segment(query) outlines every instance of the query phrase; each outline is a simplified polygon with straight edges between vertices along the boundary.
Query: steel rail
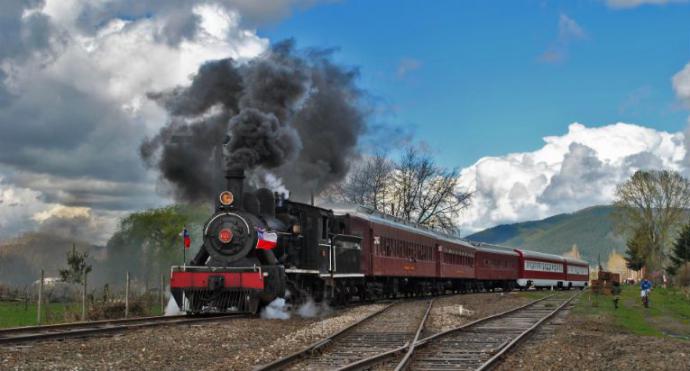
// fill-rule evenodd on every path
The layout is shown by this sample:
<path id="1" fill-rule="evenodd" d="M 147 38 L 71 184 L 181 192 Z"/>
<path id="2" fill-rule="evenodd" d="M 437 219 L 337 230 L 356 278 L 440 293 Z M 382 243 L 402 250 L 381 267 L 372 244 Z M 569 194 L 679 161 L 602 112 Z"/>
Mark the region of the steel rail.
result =
<path id="1" fill-rule="evenodd" d="M 163 316 L 155 317 L 148 317 L 125 320 L 83 322 L 67 324 L 42 326 L 25 327 L 8 329 L 4 332 L 0 332 L 0 344 L 13 344 L 36 341 L 82 337 L 120 332 L 136 329 L 160 326 L 197 323 L 204 322 L 220 321 L 230 319 L 247 318 L 246 314 L 237 314 L 233 315 L 224 315 L 205 317 L 197 317 L 175 316 L 167 317 Z"/>
<path id="2" fill-rule="evenodd" d="M 432 308 L 433 303 L 433 299 L 432 299 L 423 318 L 420 323 L 417 331 L 412 342 L 410 344 L 407 352 L 399 364 L 394 371 L 400 371 L 408 362 L 414 351 L 415 345 L 419 338 L 424 328 L 429 315 Z"/>
<path id="3" fill-rule="evenodd" d="M 391 303 L 342 329 L 341 330 L 298 351 L 284 357 L 278 359 L 268 364 L 262 365 L 254 369 L 255 371 L 272 370 L 277 370 L 307 355 L 314 353 L 328 344 L 341 335 L 365 322 L 370 319 L 375 317 L 393 307 L 395 303 Z"/>
<path id="4" fill-rule="evenodd" d="M 420 340 L 415 346 L 415 350 L 422 347 L 430 344 L 435 340 L 455 333 L 459 331 L 466 330 L 485 322 L 507 316 L 518 311 L 555 297 L 556 294 L 545 297 L 516 308 L 494 315 L 483 318 L 466 324 L 462 326 L 439 333 Z M 507 351 L 516 345 L 519 340 L 535 329 L 541 324 L 560 310 L 581 293 L 577 293 L 564 300 L 557 308 L 541 318 L 527 330 L 523 331 L 513 339 L 505 341 L 495 348 L 499 352 L 481 365 L 479 369 L 485 370 L 489 367 Z"/>
<path id="5" fill-rule="evenodd" d="M 368 357 L 344 366 L 338 369 L 338 371 L 353 370 L 359 370 L 366 369 L 374 364 L 379 363 L 381 359 L 391 357 L 403 352 L 407 349 L 411 350 L 413 345 L 417 342 L 424 328 L 433 305 L 434 299 L 432 299 L 428 305 L 425 313 L 419 324 L 413 340 L 400 347 Z"/>
<path id="6" fill-rule="evenodd" d="M 475 320 L 454 328 L 435 334 L 414 342 L 358 361 L 342 367 L 340 370 L 362 370 L 367 369 L 376 364 L 382 362 L 407 350 L 406 355 L 397 366 L 395 370 L 403 370 L 407 367 L 412 356 L 417 348 L 426 344 L 438 338 L 443 337 L 470 327 L 477 325 L 486 321 L 498 318 L 507 315 L 555 296 L 555 294 L 541 298 L 520 306 L 495 314 Z"/>
<path id="7" fill-rule="evenodd" d="M 519 342 L 539 327 L 543 323 L 552 317 L 575 298 L 581 294 L 575 294 L 565 301 L 559 306 L 551 312 L 542 318 L 528 329 L 523 332 L 516 337 L 506 345 L 500 348 L 500 351 L 498 352 L 492 357 L 481 365 L 476 371 L 483 371 L 488 369 L 494 366 L 497 361 L 502 357 L 509 351 L 517 346 Z"/>
<path id="8" fill-rule="evenodd" d="M 0 337 L 11 334 L 26 332 L 34 332 L 43 330 L 64 329 L 82 327 L 86 325 L 111 325 L 127 323 L 145 322 L 153 319 L 164 318 L 171 320 L 188 317 L 184 315 L 175 315 L 173 316 L 155 316 L 139 317 L 123 319 L 111 319 L 91 321 L 80 321 L 47 325 L 25 326 L 5 328 L 0 329 Z"/>

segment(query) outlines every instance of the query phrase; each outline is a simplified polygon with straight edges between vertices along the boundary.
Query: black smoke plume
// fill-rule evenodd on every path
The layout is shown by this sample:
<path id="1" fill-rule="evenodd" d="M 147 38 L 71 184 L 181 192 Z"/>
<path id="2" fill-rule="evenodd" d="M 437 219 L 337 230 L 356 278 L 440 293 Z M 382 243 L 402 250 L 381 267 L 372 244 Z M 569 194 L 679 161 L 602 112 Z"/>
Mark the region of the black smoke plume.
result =
<path id="1" fill-rule="evenodd" d="M 364 115 L 360 104 L 361 92 L 354 84 L 358 72 L 332 63 L 330 51 L 297 51 L 292 40 L 276 45 L 262 55 L 244 64 L 228 59 L 207 62 L 200 68 L 189 86 L 148 94 L 170 113 L 171 120 L 155 137 L 145 140 L 140 149 L 142 157 L 148 165 L 158 168 L 163 179 L 174 187 L 176 198 L 188 201 L 203 200 L 213 196 L 223 175 L 224 168 L 242 168 L 249 172 L 250 178 L 259 182 L 268 173 L 281 178 L 293 195 L 303 199 L 312 192 L 316 193 L 331 184 L 342 179 L 347 173 L 349 159 L 356 155 L 358 139 L 365 129 Z M 221 144 L 223 149 L 224 167 L 218 161 Z"/>

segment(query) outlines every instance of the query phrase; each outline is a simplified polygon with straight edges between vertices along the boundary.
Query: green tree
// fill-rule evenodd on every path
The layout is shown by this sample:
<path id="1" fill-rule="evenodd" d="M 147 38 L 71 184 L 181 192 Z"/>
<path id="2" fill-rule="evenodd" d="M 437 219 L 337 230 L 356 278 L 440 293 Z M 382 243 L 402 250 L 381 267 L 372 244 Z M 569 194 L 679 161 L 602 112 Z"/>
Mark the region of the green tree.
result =
<path id="1" fill-rule="evenodd" d="M 648 247 L 645 251 L 645 265 L 652 270 L 661 268 L 666 260 L 667 252 L 673 234 L 678 227 L 682 216 L 690 205 L 690 182 L 676 171 L 660 170 L 645 171 L 639 170 L 629 180 L 617 187 L 615 205 L 616 209 L 614 222 L 618 231 L 624 233 L 645 233 Z"/>
<path id="2" fill-rule="evenodd" d="M 683 267 L 684 271 L 683 277 L 688 277 L 688 262 L 690 262 L 690 222 L 683 227 L 673 245 L 670 257 L 671 263 L 668 270 L 671 274 L 675 275 L 679 268 Z"/>
<path id="3" fill-rule="evenodd" d="M 640 228 L 636 230 L 634 235 L 627 241 L 626 246 L 625 259 L 627 268 L 637 271 L 641 270 L 645 265 L 646 260 L 649 247 L 648 234 L 644 228 Z"/>
<path id="4" fill-rule="evenodd" d="M 88 252 L 80 252 L 76 250 L 76 246 L 73 244 L 72 250 L 67 253 L 67 261 L 68 269 L 60 270 L 59 272 L 61 280 L 65 282 L 82 284 L 85 275 L 91 272 L 93 266 L 87 264 Z"/>
<path id="5" fill-rule="evenodd" d="M 172 264 L 181 264 L 183 243 L 180 233 L 186 225 L 192 235 L 192 241 L 196 244 L 200 239 L 198 230 L 203 223 L 210 215 L 210 209 L 205 205 L 175 205 L 133 213 L 121 220 L 119 228 L 110 239 L 107 244 L 108 258 L 112 278 L 120 278 L 125 270 L 142 279 L 155 279 L 159 273 L 167 271 Z"/>

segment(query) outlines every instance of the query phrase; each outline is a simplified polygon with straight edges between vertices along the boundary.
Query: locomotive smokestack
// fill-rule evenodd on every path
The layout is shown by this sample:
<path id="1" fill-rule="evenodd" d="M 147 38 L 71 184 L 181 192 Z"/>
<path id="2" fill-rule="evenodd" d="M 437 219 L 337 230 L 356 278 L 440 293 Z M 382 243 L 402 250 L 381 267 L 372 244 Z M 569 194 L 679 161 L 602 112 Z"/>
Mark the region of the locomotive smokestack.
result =
<path id="1" fill-rule="evenodd" d="M 226 170 L 225 177 L 227 181 L 227 190 L 231 192 L 234 196 L 234 200 L 233 204 L 238 208 L 243 209 L 243 185 L 245 177 L 244 173 L 244 169 L 240 168 L 231 168 Z"/>

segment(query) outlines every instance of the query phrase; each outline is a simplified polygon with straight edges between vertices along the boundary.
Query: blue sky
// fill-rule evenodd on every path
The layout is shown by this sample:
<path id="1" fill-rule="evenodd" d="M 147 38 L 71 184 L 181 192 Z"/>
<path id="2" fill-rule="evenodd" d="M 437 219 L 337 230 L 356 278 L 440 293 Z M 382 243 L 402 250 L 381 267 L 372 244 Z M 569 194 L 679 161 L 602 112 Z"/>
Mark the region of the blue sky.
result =
<path id="1" fill-rule="evenodd" d="M 103 243 L 126 213 L 173 203 L 172 185 L 157 169 L 146 166 L 140 156 L 140 143 L 156 135 L 171 121 L 167 112 L 147 94 L 186 86 L 204 63 L 224 58 L 247 60 L 260 56 L 274 43 L 293 37 L 299 47 L 336 48 L 335 62 L 360 69 L 358 85 L 367 91 L 371 127 L 394 127 L 427 145 L 442 165 L 458 168 L 460 188 L 473 192 L 473 203 L 460 218 L 462 232 L 471 232 L 499 224 L 538 219 L 614 201 L 616 187 L 638 169 L 672 169 L 690 177 L 690 141 L 687 134 L 690 98 L 690 0 L 448 1 L 281 0 L 261 1 L 232 0 L 174 1 L 107 0 L 27 2 L 20 0 L 0 1 L 0 135 L 0 240 L 24 231 L 61 225 L 67 218 Z M 362 149 L 371 150 L 372 136 L 368 136 Z M 381 144 L 391 147 L 380 134 Z"/>
<path id="2" fill-rule="evenodd" d="M 359 66 L 362 86 L 368 90 L 380 113 L 373 120 L 408 128 L 416 138 L 429 144 L 444 165 L 464 167 L 485 156 L 533 150 L 543 145 L 542 136 L 563 135 L 574 120 L 590 126 L 601 126 L 621 121 L 672 132 L 681 131 L 686 125 L 687 113 L 676 100 L 670 78 L 685 65 L 690 57 L 690 6 L 683 4 L 614 9 L 599 1 L 374 1 L 352 0 L 317 6 L 301 11 L 277 24 L 259 29 L 259 34 L 273 41 L 294 37 L 300 47 L 339 47 L 336 59 L 348 65 Z"/>

